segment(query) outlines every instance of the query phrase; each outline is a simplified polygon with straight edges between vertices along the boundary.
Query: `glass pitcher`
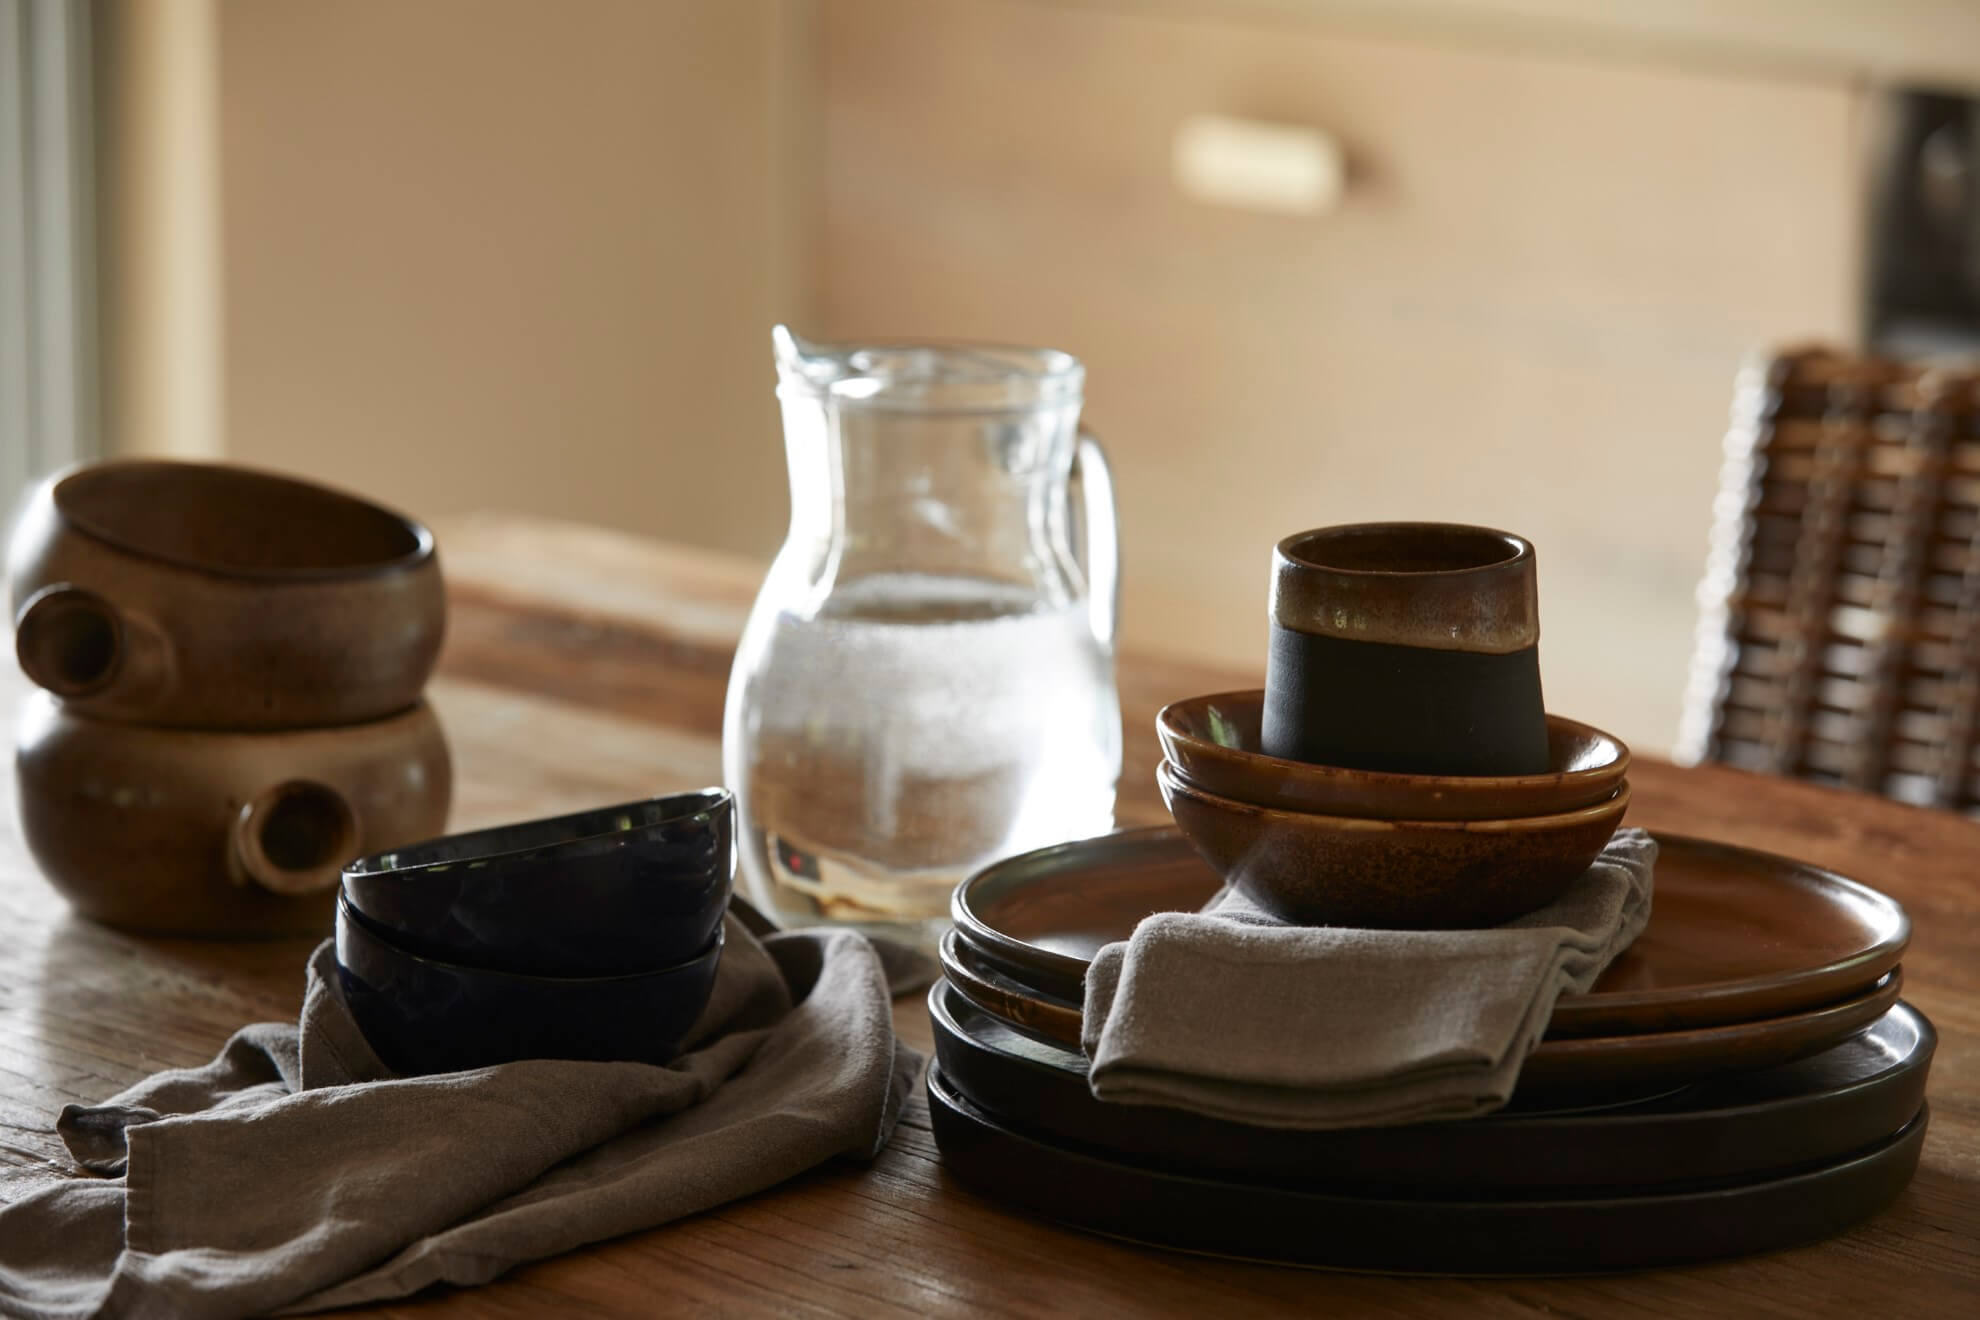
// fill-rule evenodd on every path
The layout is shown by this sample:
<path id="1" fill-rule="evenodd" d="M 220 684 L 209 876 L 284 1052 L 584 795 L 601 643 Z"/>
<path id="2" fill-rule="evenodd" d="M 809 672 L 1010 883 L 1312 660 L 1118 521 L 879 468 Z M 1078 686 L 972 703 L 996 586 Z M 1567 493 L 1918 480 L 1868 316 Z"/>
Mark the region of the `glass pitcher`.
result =
<path id="1" fill-rule="evenodd" d="M 944 926 L 951 889 L 970 873 L 998 857 L 1110 830 L 1121 763 L 1120 716 L 1113 672 L 1118 551 L 1110 472 L 1098 444 L 1078 429 L 1085 369 L 1060 351 L 980 346 L 823 346 L 807 344 L 779 325 L 773 333 L 791 488 L 791 527 L 749 617 L 728 685 L 724 731 L 724 776 L 738 797 L 741 868 L 750 898 L 786 924 L 849 923 L 931 941 Z"/>

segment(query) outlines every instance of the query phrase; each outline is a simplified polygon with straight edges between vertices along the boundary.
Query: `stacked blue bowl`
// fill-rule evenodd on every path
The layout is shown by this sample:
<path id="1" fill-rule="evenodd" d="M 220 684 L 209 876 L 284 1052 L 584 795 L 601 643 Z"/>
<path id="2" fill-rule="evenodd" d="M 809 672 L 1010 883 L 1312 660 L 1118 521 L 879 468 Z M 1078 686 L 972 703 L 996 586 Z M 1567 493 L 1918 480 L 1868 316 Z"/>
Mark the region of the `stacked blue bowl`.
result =
<path id="1" fill-rule="evenodd" d="M 387 1066 L 408 1075 L 462 1070 L 533 1058 L 666 1062 L 675 1056 L 710 998 L 722 951 L 722 926 L 734 879 L 734 799 L 726 789 L 711 788 L 427 841 L 356 860 L 343 870 L 335 944 L 341 985 L 356 1023 Z"/>

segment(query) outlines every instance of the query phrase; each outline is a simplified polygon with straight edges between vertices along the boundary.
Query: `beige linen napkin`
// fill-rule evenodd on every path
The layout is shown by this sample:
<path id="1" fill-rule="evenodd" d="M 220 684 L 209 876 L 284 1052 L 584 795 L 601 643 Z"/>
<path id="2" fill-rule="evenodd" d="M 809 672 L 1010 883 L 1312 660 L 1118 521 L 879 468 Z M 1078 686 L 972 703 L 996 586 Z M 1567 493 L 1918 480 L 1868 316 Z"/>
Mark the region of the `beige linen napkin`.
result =
<path id="1" fill-rule="evenodd" d="M 769 1187 L 834 1156 L 873 1157 L 888 1140 L 921 1060 L 894 1038 L 889 991 L 927 983 L 925 959 L 877 949 L 858 933 L 811 931 L 755 937 L 733 911 L 712 1000 L 681 1058 L 670 1065 L 535 1060 L 447 1075 L 397 1079 L 380 1064 L 347 1013 L 327 942 L 312 955 L 300 1027 L 266 1023 L 242 1029 L 209 1066 L 159 1074 L 100 1106 L 65 1108 L 57 1125 L 80 1165 L 106 1176 L 48 1187 L 0 1210 L 0 1313 L 36 1317 L 227 1317 L 339 1307 L 403 1296 L 435 1283 L 470 1285 L 491 1280 L 514 1265 L 675 1219 Z"/>
<path id="2" fill-rule="evenodd" d="M 1510 1098 L 1524 1060 L 1542 1036 L 1560 993 L 1583 992 L 1642 929 L 1649 916 L 1656 843 L 1645 831 L 1619 831 L 1594 865 L 1554 904 L 1499 927 L 1484 930 L 1407 932 L 1285 926 L 1228 893 L 1203 913 L 1161 913 L 1142 920 L 1128 941 L 1103 947 L 1087 975 L 1083 1033 L 1091 1091 L 1103 1101 L 1162 1105 L 1257 1125 L 1316 1129 L 1464 1118 L 1496 1110 Z"/>

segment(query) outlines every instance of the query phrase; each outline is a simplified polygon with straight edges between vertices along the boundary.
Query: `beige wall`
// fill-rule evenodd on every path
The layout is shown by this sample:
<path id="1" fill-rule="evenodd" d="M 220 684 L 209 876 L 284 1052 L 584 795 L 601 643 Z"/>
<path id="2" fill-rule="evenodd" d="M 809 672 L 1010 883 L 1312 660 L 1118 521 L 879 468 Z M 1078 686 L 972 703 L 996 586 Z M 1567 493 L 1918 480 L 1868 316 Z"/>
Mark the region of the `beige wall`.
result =
<path id="1" fill-rule="evenodd" d="M 1588 55 L 1361 34 L 1318 22 L 1245 24 L 1238 5 L 1039 4 L 1026 0 L 594 0 L 562 6 L 523 0 L 222 0 L 220 46 L 228 450 L 239 459 L 317 473 L 431 515 L 486 506 L 533 509 L 761 555 L 775 547 L 786 509 L 766 332 L 783 315 L 813 336 L 972 336 L 1060 345 L 1090 362 L 1090 417 L 1116 455 L 1124 514 L 1127 642 L 1261 664 L 1265 563 L 1274 536 L 1321 522 L 1378 517 L 1464 518 L 1523 530 L 1540 546 L 1547 680 L 1555 709 L 1609 725 L 1647 750 L 1670 744 L 1733 369 L 1750 345 L 1851 330 L 1858 89 L 1849 79 Z M 1209 209 L 1178 197 L 1167 174 L 1175 125 L 1202 110 L 1318 125 L 1346 142 L 1353 175 L 1343 210 L 1316 220 Z"/>
<path id="2" fill-rule="evenodd" d="M 1089 363 L 1088 418 L 1113 450 L 1123 510 L 1126 639 L 1262 667 L 1268 556 L 1278 535 L 1330 522 L 1396 518 L 1476 521 L 1524 532 L 1539 548 L 1545 677 L 1552 706 L 1658 750 L 1674 737 L 1733 372 L 1747 348 L 1787 338 L 1849 334 L 1855 259 L 1855 92 L 1851 87 L 1335 35 L 1322 28 L 1247 27 L 1033 3 L 842 0 L 827 11 L 823 321 L 828 335 L 952 335 L 1055 344 Z M 1345 142 L 1352 181 L 1337 214 L 1293 219 L 1210 208 L 1182 199 L 1168 176 L 1175 126 L 1202 111 L 1318 126 Z"/>
<path id="3" fill-rule="evenodd" d="M 767 554 L 784 527 L 786 494 L 773 400 L 768 327 L 777 316 L 798 314 L 779 136 L 781 13 L 777 0 L 698 2 L 487 0 L 312 0 L 290 3 L 226 0 L 220 39 L 228 443 L 232 457 L 349 483 L 427 516 L 480 507 L 524 508 Z"/>
<path id="4" fill-rule="evenodd" d="M 212 459 L 225 454 L 225 339 L 222 298 L 226 259 L 220 235 L 218 66 L 219 12 L 218 0 L 98 0 L 88 7 L 93 49 L 92 87 L 96 149 L 95 237 L 97 250 L 100 414 L 104 451 Z"/>

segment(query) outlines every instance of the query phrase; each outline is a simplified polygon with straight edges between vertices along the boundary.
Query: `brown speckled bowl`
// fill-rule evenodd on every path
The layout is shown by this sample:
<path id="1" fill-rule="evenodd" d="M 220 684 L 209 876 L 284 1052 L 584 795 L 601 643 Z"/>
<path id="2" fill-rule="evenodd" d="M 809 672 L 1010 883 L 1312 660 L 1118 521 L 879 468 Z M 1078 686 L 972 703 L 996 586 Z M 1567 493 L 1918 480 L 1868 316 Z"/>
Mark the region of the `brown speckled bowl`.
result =
<path id="1" fill-rule="evenodd" d="M 1259 747 L 1263 691 L 1256 689 L 1189 698 L 1166 706 L 1157 716 L 1157 732 L 1169 763 L 1190 785 L 1237 801 L 1276 809 L 1379 819 L 1436 820 L 1480 820 L 1555 814 L 1600 803 L 1614 796 L 1626 775 L 1631 753 L 1619 739 L 1589 725 L 1548 715 L 1549 772 L 1522 776 L 1460 776 L 1379 772 L 1290 761 L 1266 755 Z"/>
<path id="2" fill-rule="evenodd" d="M 282 475 L 232 465 L 134 459 L 84 465 L 49 478 L 26 499 L 8 542 L 7 567 L 17 658 L 29 679 L 61 698 L 71 714 L 151 726 L 234 731 L 308 730 L 386 720 L 417 704 L 440 650 L 447 608 L 433 534 L 417 522 L 352 495 Z"/>
<path id="3" fill-rule="evenodd" d="M 1159 787 L 1182 833 L 1217 872 L 1268 911 L 1291 923 L 1390 929 L 1461 929 L 1494 926 L 1547 904 L 1589 866 L 1619 826 L 1631 796 L 1626 781 L 1608 801 L 1560 814 L 1472 821 L 1379 820 L 1274 810 L 1211 794 L 1184 781 L 1166 761 L 1158 770 Z"/>

